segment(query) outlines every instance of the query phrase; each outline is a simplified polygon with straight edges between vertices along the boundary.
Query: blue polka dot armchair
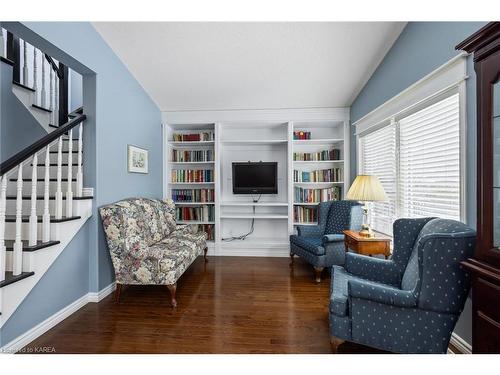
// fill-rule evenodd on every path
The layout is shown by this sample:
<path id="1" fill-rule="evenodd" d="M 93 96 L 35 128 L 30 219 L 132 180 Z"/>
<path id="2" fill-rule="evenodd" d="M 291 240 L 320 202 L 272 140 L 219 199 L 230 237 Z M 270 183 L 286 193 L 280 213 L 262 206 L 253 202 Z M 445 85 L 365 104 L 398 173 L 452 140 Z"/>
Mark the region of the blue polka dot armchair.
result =
<path id="1" fill-rule="evenodd" d="M 400 219 L 394 222 L 394 247 L 392 259 L 388 260 L 373 258 L 351 253 L 346 254 L 345 267 L 333 266 L 329 312 L 331 342 L 333 351 L 345 340 L 397 353 L 446 353 L 452 332 L 465 303 L 469 289 L 469 276 L 459 263 L 472 256 L 475 245 L 476 232 L 462 223 L 451 220 L 435 218 L 421 218 L 419 219 Z"/>
<path id="2" fill-rule="evenodd" d="M 362 207 L 358 202 L 350 201 L 331 201 L 320 203 L 318 209 L 318 225 L 312 226 L 297 226 L 298 235 L 290 235 L 290 246 L 291 266 L 293 267 L 294 254 L 304 259 L 314 267 L 316 278 L 316 282 L 321 282 L 321 273 L 325 267 L 330 267 L 334 265 L 343 265 L 345 261 L 345 248 L 343 231 L 348 229 L 359 231 L 363 220 L 363 212 Z"/>

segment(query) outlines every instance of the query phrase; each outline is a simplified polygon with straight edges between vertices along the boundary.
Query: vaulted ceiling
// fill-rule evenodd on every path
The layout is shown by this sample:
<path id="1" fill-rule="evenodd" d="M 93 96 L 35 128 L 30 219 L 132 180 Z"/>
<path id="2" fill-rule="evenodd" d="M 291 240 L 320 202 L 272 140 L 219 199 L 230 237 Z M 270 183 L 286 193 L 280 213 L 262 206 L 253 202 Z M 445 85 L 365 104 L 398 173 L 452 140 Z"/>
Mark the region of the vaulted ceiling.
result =
<path id="1" fill-rule="evenodd" d="M 174 23 L 100 22 L 93 25 L 157 104 L 162 111 L 183 110 L 257 109 L 280 108 L 333 107 L 349 106 L 367 81 L 404 28 L 405 23 L 393 22 L 267 23 Z"/>

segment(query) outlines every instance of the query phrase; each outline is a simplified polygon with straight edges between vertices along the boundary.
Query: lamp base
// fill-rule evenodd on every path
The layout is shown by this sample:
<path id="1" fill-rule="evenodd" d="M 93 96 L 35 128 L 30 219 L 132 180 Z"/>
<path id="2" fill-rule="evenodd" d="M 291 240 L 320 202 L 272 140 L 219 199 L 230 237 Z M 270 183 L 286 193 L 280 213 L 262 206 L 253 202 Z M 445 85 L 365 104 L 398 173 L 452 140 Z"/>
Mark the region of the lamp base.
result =
<path id="1" fill-rule="evenodd" d="M 361 237 L 370 238 L 376 237 L 373 231 L 369 225 L 367 224 L 363 224 L 362 227 L 362 229 L 358 232 Z"/>

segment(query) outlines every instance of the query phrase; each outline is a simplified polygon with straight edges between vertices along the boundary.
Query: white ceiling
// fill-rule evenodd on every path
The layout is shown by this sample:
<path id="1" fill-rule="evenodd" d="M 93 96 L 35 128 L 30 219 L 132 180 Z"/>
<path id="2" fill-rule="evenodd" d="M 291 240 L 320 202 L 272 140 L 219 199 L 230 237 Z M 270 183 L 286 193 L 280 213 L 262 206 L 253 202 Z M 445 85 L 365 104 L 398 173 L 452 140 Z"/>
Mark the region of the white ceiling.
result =
<path id="1" fill-rule="evenodd" d="M 342 107 L 349 106 L 372 74 L 403 29 L 406 23 L 388 22 L 275 23 L 179 23 L 97 22 L 94 26 L 154 100 L 162 111 L 198 110 L 259 109 L 323 107 Z"/>

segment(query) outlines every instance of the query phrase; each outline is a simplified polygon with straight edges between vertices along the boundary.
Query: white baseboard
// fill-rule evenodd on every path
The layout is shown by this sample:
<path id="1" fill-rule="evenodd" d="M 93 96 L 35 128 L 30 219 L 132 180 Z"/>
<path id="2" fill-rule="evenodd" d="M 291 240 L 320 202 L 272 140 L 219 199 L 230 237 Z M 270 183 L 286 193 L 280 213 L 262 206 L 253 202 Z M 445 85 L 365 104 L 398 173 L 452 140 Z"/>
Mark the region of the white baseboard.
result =
<path id="1" fill-rule="evenodd" d="M 455 347 L 463 354 L 472 354 L 472 348 L 471 344 L 468 343 L 462 338 L 455 333 L 453 331 L 450 341 L 451 344 Z"/>
<path id="2" fill-rule="evenodd" d="M 15 353 L 64 320 L 84 306 L 88 303 L 95 303 L 99 302 L 114 291 L 115 287 L 115 281 L 98 292 L 89 292 L 67 306 L 57 312 L 26 332 L 16 338 L 4 346 L 0 348 L 0 353 Z"/>

